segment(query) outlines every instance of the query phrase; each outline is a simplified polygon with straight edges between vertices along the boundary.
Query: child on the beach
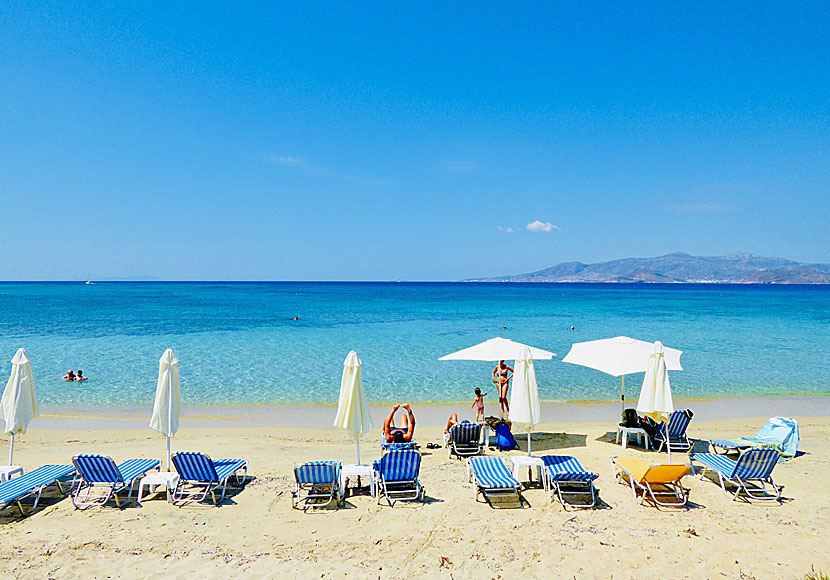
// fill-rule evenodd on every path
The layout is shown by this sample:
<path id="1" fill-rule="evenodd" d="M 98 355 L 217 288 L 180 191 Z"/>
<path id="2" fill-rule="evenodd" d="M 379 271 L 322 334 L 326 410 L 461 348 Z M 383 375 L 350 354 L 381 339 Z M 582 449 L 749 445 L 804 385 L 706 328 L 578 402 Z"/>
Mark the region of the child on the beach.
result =
<path id="1" fill-rule="evenodd" d="M 472 406 L 470 407 L 476 409 L 476 422 L 483 423 L 485 418 L 484 411 L 484 397 L 487 396 L 487 393 L 482 394 L 480 388 L 475 388 L 475 398 Z"/>

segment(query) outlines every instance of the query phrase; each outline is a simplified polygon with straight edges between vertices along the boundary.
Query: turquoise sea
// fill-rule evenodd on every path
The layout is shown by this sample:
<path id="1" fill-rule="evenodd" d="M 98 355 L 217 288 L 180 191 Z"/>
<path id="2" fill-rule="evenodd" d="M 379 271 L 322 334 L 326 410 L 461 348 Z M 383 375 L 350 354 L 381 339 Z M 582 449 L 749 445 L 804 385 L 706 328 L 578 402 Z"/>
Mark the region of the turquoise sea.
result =
<path id="1" fill-rule="evenodd" d="M 362 358 L 367 395 L 372 402 L 471 402 L 475 385 L 491 390 L 489 363 L 436 361 L 440 356 L 498 335 L 556 352 L 561 360 L 573 342 L 626 335 L 682 349 L 684 371 L 670 374 L 676 398 L 789 394 L 802 395 L 830 394 L 830 286 L 411 283 L 95 283 L 72 283 L 0 283 L 0 352 L 5 376 L 16 348 L 25 347 L 31 357 L 40 403 L 53 407 L 152 405 L 159 357 L 170 346 L 179 357 L 184 401 L 192 405 L 287 403 L 336 403 L 343 360 L 351 348 Z M 541 398 L 548 401 L 619 400 L 620 379 L 553 359 L 536 363 Z M 90 379 L 81 385 L 59 379 L 69 369 L 81 368 Z M 627 377 L 629 399 L 637 396 L 643 375 Z"/>

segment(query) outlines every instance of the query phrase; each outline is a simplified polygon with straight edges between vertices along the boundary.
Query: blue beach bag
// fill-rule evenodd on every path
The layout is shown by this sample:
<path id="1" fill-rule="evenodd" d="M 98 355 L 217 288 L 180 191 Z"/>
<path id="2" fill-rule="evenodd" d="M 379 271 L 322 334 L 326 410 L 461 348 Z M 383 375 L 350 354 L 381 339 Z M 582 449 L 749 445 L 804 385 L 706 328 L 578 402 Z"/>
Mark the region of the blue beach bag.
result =
<path id="1" fill-rule="evenodd" d="M 496 425 L 496 434 L 495 441 L 496 445 L 500 451 L 506 451 L 516 449 L 519 447 L 510 430 L 506 422 L 502 421 Z"/>

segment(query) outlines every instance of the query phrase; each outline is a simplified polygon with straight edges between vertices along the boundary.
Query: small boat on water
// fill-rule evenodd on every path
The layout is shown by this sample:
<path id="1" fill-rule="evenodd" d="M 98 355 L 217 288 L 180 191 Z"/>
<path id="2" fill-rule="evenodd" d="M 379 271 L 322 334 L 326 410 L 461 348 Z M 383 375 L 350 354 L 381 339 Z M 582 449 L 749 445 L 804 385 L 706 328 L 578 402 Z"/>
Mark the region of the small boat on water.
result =
<path id="1" fill-rule="evenodd" d="M 85 282 L 85 285 L 93 285 L 94 283 L 93 281 L 89 280 Z"/>

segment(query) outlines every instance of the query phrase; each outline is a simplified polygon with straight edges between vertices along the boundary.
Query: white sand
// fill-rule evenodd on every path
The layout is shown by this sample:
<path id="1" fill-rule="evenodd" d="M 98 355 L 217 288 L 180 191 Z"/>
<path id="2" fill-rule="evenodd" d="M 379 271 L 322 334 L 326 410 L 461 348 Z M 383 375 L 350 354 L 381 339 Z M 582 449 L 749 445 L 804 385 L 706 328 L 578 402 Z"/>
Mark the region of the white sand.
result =
<path id="1" fill-rule="evenodd" d="M 498 510 L 474 501 L 462 461 L 448 459 L 445 449 L 426 450 L 420 475 L 429 499 L 425 505 L 399 503 L 392 509 L 364 495 L 348 497 L 344 508 L 297 511 L 291 509 L 292 466 L 306 459 L 331 459 L 354 462 L 354 443 L 338 430 L 266 427 L 194 428 L 186 423 L 174 441 L 174 449 L 204 451 L 215 457 L 245 457 L 254 480 L 219 507 L 198 506 L 172 507 L 161 496 L 121 509 L 110 507 L 75 510 L 68 499 L 50 503 L 27 518 L 5 517 L 0 520 L 0 575 L 4 578 L 192 578 L 206 577 L 287 578 L 485 578 L 800 578 L 813 566 L 829 571 L 830 492 L 830 417 L 800 417 L 803 456 L 776 467 L 774 479 L 785 486 L 783 505 L 735 502 L 709 479 L 686 478 L 694 508 L 687 510 L 660 510 L 637 503 L 628 488 L 613 482 L 609 458 L 614 454 L 657 457 L 632 447 L 624 450 L 604 438 L 614 423 L 558 423 L 539 426 L 542 440 L 534 443 L 534 452 L 575 455 L 584 466 L 599 473 L 598 485 L 605 509 L 566 511 L 538 487 L 523 492 L 531 508 Z M 144 429 L 32 429 L 16 446 L 16 461 L 28 470 L 45 463 L 66 463 L 78 452 L 105 453 L 119 461 L 131 457 L 164 458 L 164 439 Z M 754 433 L 768 417 L 711 422 L 695 418 L 688 431 L 693 438 L 725 438 Z M 378 457 L 378 429 L 367 436 L 362 447 L 364 461 Z M 423 426 L 416 435 L 421 444 L 440 440 L 440 428 Z M 518 452 L 499 454 L 506 459 Z"/>

